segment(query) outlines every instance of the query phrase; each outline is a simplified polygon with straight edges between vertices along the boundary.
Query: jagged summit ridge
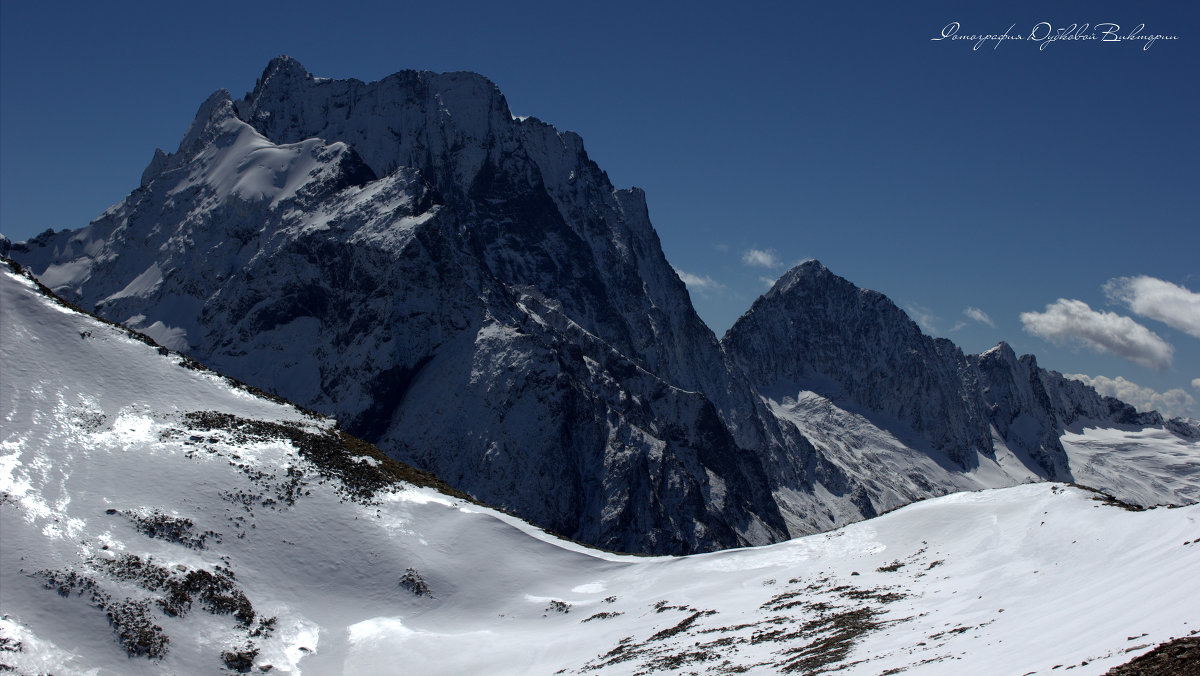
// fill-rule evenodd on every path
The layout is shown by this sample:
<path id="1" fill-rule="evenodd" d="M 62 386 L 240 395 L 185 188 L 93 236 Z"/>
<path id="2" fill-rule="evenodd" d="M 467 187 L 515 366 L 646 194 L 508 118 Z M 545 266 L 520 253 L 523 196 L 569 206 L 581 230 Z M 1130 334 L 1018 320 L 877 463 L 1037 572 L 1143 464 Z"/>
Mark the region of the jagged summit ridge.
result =
<path id="1" fill-rule="evenodd" d="M 276 143 L 291 143 L 315 136 L 328 140 L 343 140 L 359 148 L 367 162 L 377 174 L 385 175 L 397 166 L 416 167 L 436 176 L 438 168 L 457 167 L 456 183 L 469 186 L 486 159 L 495 160 L 504 150 L 502 140 L 516 126 L 503 96 L 493 82 L 475 73 L 435 73 L 424 71 L 400 71 L 375 82 L 315 78 L 293 59 L 281 56 L 270 63 L 253 90 L 237 103 L 238 115 Z M 484 148 L 487 141 L 502 141 L 494 147 Z"/>

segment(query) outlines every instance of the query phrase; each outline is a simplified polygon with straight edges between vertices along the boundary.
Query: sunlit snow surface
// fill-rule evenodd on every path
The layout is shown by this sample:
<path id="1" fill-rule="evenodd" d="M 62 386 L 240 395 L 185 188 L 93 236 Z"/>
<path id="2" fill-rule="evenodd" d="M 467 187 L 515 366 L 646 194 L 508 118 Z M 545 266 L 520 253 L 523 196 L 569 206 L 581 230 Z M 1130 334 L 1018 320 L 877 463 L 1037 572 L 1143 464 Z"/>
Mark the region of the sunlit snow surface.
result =
<path id="1" fill-rule="evenodd" d="M 803 672 L 840 667 L 845 674 L 1071 673 L 1099 674 L 1170 638 L 1200 631 L 1200 506 L 1132 512 L 1100 502 L 1081 489 L 1045 484 L 944 496 L 834 531 L 766 547 L 678 558 L 629 557 L 602 553 L 551 537 L 516 519 L 421 487 L 380 493 L 372 505 L 348 500 L 285 440 L 239 440 L 227 431 L 187 432 L 181 414 L 207 410 L 322 429 L 329 423 L 237 389 L 214 374 L 182 368 L 181 360 L 127 336 L 124 331 L 64 310 L 7 269 L 0 280 L 0 533 L 0 636 L 7 640 L 0 661 L 25 673 L 85 674 L 222 673 L 222 652 L 253 647 L 256 673 L 373 674 L 735 673 Z M 45 589 L 43 570 L 88 573 L 107 594 L 154 601 L 162 595 L 105 575 L 102 562 L 125 554 L 191 570 L 229 569 L 260 618 L 277 617 L 269 636 L 251 636 L 231 615 L 204 612 L 198 601 L 186 616 L 151 615 L 171 642 L 162 659 L 126 656 L 104 614 L 83 595 Z M 1071 454 L 1089 454 L 1091 471 L 1102 472 L 1106 453 L 1145 454 L 1149 477 L 1195 459 L 1196 448 L 1155 436 L 1082 430 L 1063 439 Z M 141 533 L 123 513 L 150 514 L 156 510 L 211 534 L 200 548 Z M 286 480 L 289 468 L 306 477 L 295 504 L 266 504 L 268 488 Z M 428 593 L 416 593 L 409 574 L 417 573 Z"/>

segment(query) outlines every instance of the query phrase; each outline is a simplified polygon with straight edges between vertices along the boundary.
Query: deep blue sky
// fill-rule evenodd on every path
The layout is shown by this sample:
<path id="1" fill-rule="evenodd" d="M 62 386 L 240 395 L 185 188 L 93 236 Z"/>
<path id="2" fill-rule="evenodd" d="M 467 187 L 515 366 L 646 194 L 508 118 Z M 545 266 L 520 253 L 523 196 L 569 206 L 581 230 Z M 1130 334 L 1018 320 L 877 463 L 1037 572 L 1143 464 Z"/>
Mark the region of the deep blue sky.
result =
<path id="1" fill-rule="evenodd" d="M 813 256 L 858 285 L 881 290 L 938 334 L 976 353 L 1002 339 L 1056 370 L 1125 379 L 1162 392 L 1176 387 L 1200 401 L 1200 339 L 1108 299 L 1101 287 L 1114 277 L 1146 275 L 1200 292 L 1200 10 L 1193 2 L 1091 2 L 1044 3 L 663 3 L 337 3 L 0 3 L 0 232 L 18 241 L 44 229 L 79 228 L 134 188 L 156 145 L 173 151 L 199 105 L 215 88 L 246 92 L 272 56 L 290 53 L 316 75 L 374 80 L 402 68 L 478 71 L 498 83 L 516 115 L 533 115 L 582 135 L 589 153 L 618 185 L 644 187 L 669 260 L 688 276 L 698 311 L 720 335 L 786 265 Z M 1059 345 L 1024 330 L 1020 313 L 1043 310 L 1060 298 L 1083 300 L 1094 310 L 1129 317 L 1174 347 L 1172 362 L 1157 369 L 1067 343 Z M 1080 41 L 988 43 L 977 51 L 969 41 L 933 40 L 953 20 L 962 34 L 1004 32 L 1027 37 L 1036 24 L 1111 23 L 1180 38 L 1156 43 Z M 750 250 L 772 253 L 776 267 L 747 265 Z M 994 326 L 965 316 L 968 306 L 984 311 Z"/>

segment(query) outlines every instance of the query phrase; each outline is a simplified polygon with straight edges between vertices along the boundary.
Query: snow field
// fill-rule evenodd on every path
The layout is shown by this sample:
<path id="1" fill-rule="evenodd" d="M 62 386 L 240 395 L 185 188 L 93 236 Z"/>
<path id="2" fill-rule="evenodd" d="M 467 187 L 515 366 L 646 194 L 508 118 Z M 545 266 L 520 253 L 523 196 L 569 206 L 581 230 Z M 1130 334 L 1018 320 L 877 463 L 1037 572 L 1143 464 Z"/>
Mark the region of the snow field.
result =
<path id="1" fill-rule="evenodd" d="M 1194 609 L 1200 596 L 1200 507 L 1129 512 L 1072 486 L 1040 484 L 943 496 L 830 532 L 769 546 L 677 558 L 612 555 L 568 543 L 506 515 L 426 488 L 401 487 L 358 502 L 285 439 L 202 423 L 188 413 L 207 411 L 321 432 L 330 425 L 285 405 L 252 396 L 213 374 L 181 367 L 181 359 L 128 336 L 125 331 L 66 310 L 40 294 L 28 280 L 6 271 L 0 281 L 0 357 L 4 366 L 0 397 L 0 517 L 5 541 L 0 551 L 0 635 L 22 648 L 0 654 L 19 670 L 71 674 L 214 673 L 226 654 L 253 647 L 253 665 L 279 673 L 463 674 L 692 672 L 774 673 L 839 666 L 847 673 L 1101 673 L 1163 641 L 1199 631 Z M 46 570 L 89 575 L 110 597 L 156 602 L 164 593 L 116 575 L 108 563 L 130 555 L 169 571 L 229 571 L 257 615 L 249 627 L 195 599 L 188 613 L 173 618 L 151 606 L 150 618 L 170 640 L 162 659 L 127 656 L 103 611 L 74 589 L 64 597 L 47 588 Z M 155 513 L 204 546 L 145 530 Z M 252 633 L 274 617 L 270 632 Z"/>

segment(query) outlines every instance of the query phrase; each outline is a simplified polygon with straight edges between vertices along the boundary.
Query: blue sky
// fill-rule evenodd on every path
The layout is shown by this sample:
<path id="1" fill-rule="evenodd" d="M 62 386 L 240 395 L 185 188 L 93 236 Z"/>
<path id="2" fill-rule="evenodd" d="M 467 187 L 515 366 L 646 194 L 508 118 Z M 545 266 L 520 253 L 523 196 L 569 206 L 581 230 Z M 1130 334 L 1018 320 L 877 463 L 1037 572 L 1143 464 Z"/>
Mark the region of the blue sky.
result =
<path id="1" fill-rule="evenodd" d="M 81 227 L 135 186 L 156 145 L 172 151 L 202 101 L 216 88 L 245 93 L 271 57 L 286 52 L 317 75 L 372 80 L 404 68 L 477 71 L 497 82 L 517 115 L 533 115 L 582 135 L 589 153 L 620 187 L 643 187 L 668 258 L 685 276 L 700 314 L 720 335 L 787 266 L 811 256 L 858 285 L 883 291 L 932 332 L 977 353 L 1004 339 L 1054 370 L 1127 381 L 1169 396 L 1160 403 L 1200 418 L 1200 309 L 1194 292 L 1200 291 L 1200 87 L 1200 11 L 1194 3 L 1064 2 L 1048 3 L 658 3 L 345 3 L 0 3 L 0 231 L 17 241 L 43 230 Z M 1027 40 L 1030 33 L 1084 24 L 1116 23 L 1120 37 L 1144 23 L 1141 33 L 1179 36 L 1173 41 Z M 934 40 L 954 21 L 960 35 L 1009 33 L 1022 41 Z"/>

